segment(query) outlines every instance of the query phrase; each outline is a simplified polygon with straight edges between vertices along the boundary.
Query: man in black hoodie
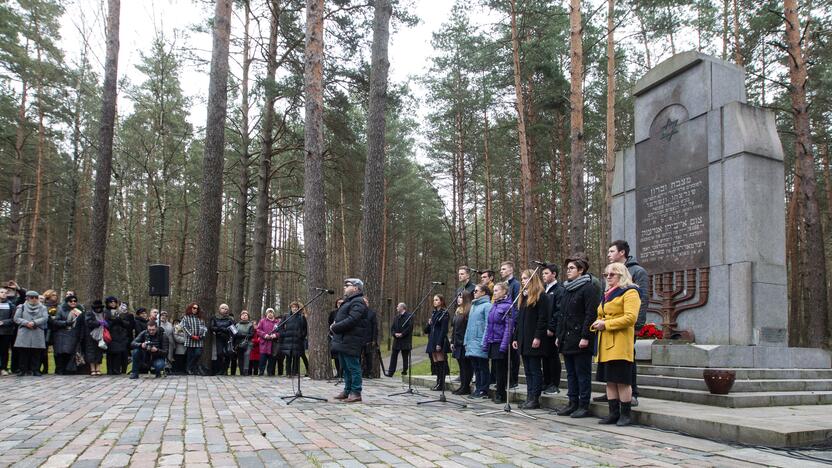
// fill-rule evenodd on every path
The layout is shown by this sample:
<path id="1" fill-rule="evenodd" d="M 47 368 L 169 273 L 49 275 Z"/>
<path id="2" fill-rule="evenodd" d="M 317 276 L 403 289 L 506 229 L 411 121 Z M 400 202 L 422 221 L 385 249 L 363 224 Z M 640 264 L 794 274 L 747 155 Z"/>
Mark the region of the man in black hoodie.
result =
<path id="1" fill-rule="evenodd" d="M 608 249 L 608 261 L 611 263 L 623 263 L 627 268 L 632 278 L 634 283 L 638 286 L 641 303 L 639 313 L 635 325 L 635 334 L 637 335 L 646 322 L 646 315 L 649 304 L 648 285 L 648 274 L 644 268 L 630 255 L 630 247 L 627 241 L 623 240 L 615 240 L 610 245 Z M 632 400 L 631 407 L 638 407 L 638 387 L 636 382 L 637 372 L 637 367 L 635 359 L 632 366 Z"/>
<path id="2" fill-rule="evenodd" d="M 132 371 L 130 379 L 138 379 L 139 373 L 144 371 L 149 367 L 154 373 L 156 378 L 159 378 L 166 365 L 166 359 L 168 347 L 168 340 L 164 337 L 164 332 L 160 329 L 155 321 L 149 321 L 146 330 L 141 332 L 131 344 L 133 364 Z"/>

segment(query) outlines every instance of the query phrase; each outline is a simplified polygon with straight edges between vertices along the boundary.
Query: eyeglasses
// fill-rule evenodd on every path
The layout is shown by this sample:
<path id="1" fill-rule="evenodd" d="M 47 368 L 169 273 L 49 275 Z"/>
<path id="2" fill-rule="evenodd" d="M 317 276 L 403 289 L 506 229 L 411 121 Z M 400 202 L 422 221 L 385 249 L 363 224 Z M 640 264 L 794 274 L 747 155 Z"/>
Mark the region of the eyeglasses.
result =
<path id="1" fill-rule="evenodd" d="M 73 303 L 77 303 L 77 300 L 70 300 L 66 302 Z"/>
<path id="2" fill-rule="evenodd" d="M 606 278 L 611 278 L 615 276 L 620 276 L 620 274 L 618 273 L 605 273 L 601 275 Z"/>

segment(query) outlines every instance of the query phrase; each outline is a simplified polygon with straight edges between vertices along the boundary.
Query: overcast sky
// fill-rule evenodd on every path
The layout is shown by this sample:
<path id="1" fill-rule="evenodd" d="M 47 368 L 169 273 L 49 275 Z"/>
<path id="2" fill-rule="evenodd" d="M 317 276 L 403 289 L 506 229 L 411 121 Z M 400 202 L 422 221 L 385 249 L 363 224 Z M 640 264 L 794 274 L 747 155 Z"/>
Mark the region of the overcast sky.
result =
<path id="1" fill-rule="evenodd" d="M 140 52 L 146 52 L 156 31 L 162 31 L 169 39 L 177 35 L 180 46 L 192 48 L 207 60 L 210 56 L 211 36 L 191 31 L 193 25 L 204 21 L 214 13 L 211 5 L 196 4 L 191 0 L 121 0 L 121 11 L 119 69 L 120 81 L 126 78 L 135 85 L 145 79 L 136 67 L 140 60 Z M 390 79 L 395 82 L 407 81 L 408 77 L 421 74 L 431 52 L 430 42 L 432 35 L 448 17 L 452 4 L 451 0 L 416 0 L 420 22 L 417 26 L 408 28 L 401 27 L 391 36 L 390 55 Z M 103 0 L 76 0 L 67 6 L 67 14 L 62 18 L 61 45 L 70 61 L 76 60 L 80 55 L 83 36 L 78 29 L 87 29 L 92 66 L 103 72 L 104 46 L 104 29 L 102 8 Z M 182 81 L 185 94 L 193 99 L 190 121 L 197 128 L 204 127 L 206 112 L 205 102 L 208 86 L 208 69 L 198 69 L 192 65 L 186 65 L 183 69 Z M 131 104 L 120 90 L 119 99 L 119 113 L 124 115 L 131 110 Z M 232 23 L 233 34 L 241 34 L 242 25 L 236 21 Z M 422 97 L 423 92 L 417 83 L 412 83 L 412 88 L 417 97 Z"/>

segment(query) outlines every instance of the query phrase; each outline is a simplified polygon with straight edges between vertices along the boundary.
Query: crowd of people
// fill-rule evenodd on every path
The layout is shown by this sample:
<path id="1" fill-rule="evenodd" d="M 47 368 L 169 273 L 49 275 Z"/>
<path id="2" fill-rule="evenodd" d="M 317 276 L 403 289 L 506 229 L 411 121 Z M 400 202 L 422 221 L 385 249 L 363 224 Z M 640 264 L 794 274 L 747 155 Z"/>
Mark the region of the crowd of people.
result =
<path id="1" fill-rule="evenodd" d="M 492 399 L 496 404 L 506 403 L 507 389 L 517 387 L 521 361 L 526 379 L 526 398 L 521 409 L 540 408 L 540 395 L 560 393 L 561 360 L 566 369 L 568 404 L 557 410 L 557 415 L 581 418 L 589 416 L 593 358 L 596 363 L 596 380 L 606 383 L 606 394 L 594 400 L 608 402 L 610 414 L 598 422 L 602 424 L 630 425 L 631 408 L 638 405 L 637 372 L 634 356 L 635 335 L 646 321 L 648 273 L 632 258 L 627 241 L 617 240 L 610 245 L 602 282 L 589 273 L 590 265 L 586 255 L 579 252 L 564 260 L 565 280 L 559 282 L 560 266 L 554 263 L 541 264 L 537 269 L 522 270 L 519 281 L 515 276 L 513 261 L 504 261 L 500 266 L 501 281 L 495 283 L 495 271 L 481 271 L 478 284 L 472 280 L 472 269 L 462 265 L 457 273 L 460 284 L 450 310 L 441 294 L 433 295 L 433 311 L 424 329 L 428 337 L 426 352 L 430 358 L 432 373 L 436 375 L 434 390 L 443 390 L 449 370 L 447 362 L 449 352 L 458 362 L 460 386 L 453 393 L 473 399 Z M 391 358 L 390 368 L 395 370 L 395 353 Z M 491 385 L 494 389 L 493 397 L 488 396 Z"/>
<path id="2" fill-rule="evenodd" d="M 206 319 L 199 305 L 195 303 L 188 304 L 181 320 L 170 321 L 168 311 L 139 307 L 133 312 L 115 296 L 92 302 L 88 311 L 80 302 L 74 291 L 67 291 L 61 301 L 57 291 L 50 289 L 41 294 L 34 290 L 26 290 L 12 280 L 0 289 L 0 375 L 41 376 L 49 372 L 48 347 L 52 347 L 55 374 L 64 375 L 73 374 L 102 375 L 102 364 L 106 363 L 106 374 L 111 375 L 130 374 L 130 378 L 137 379 L 140 374 L 151 372 L 158 378 L 168 374 L 193 375 L 297 375 L 300 371 L 300 361 L 308 369 L 306 353 L 308 324 L 299 302 L 291 302 L 289 312 L 278 315 L 272 307 L 268 309 L 261 320 L 253 321 L 245 309 L 235 318 L 226 304 L 221 304 L 213 317 Z M 202 356 L 208 334 L 213 336 L 210 365 L 203 365 Z"/>
<path id="3" fill-rule="evenodd" d="M 596 380 L 606 382 L 606 394 L 595 401 L 608 401 L 610 413 L 599 423 L 625 425 L 631 423 L 630 409 L 639 403 L 634 348 L 636 331 L 645 324 L 647 301 L 647 272 L 631 257 L 628 242 L 619 239 L 610 245 L 603 283 L 589 273 L 590 266 L 585 253 L 573 254 L 562 263 L 566 279 L 560 282 L 561 267 L 553 262 L 522 271 L 518 281 L 511 260 L 500 263 L 501 281 L 495 282 L 495 271 L 460 267 L 457 272 L 460 285 L 449 307 L 442 293 L 432 296 L 433 311 L 423 329 L 432 374 L 437 375 L 434 390 L 445 391 L 449 355 L 459 363 L 459 387 L 453 393 L 473 399 L 492 399 L 496 403 L 505 403 L 508 389 L 517 387 L 521 361 L 526 379 L 526 398 L 521 409 L 540 408 L 540 395 L 560 393 L 561 355 L 566 369 L 568 404 L 557 411 L 558 416 L 589 417 L 593 357 L 596 362 Z M 107 375 L 129 374 L 133 380 L 150 371 L 158 378 L 166 374 L 211 375 L 299 375 L 301 361 L 307 370 L 308 324 L 302 303 L 292 301 L 285 315 L 268 307 L 260 320 L 253 320 L 245 309 L 235 318 L 226 304 L 220 305 L 216 314 L 207 321 L 199 304 L 189 303 L 181 320 L 170 321 L 166 310 L 138 308 L 133 314 L 116 296 L 94 301 L 86 311 L 72 290 L 61 299 L 54 289 L 42 293 L 23 289 L 13 280 L 0 290 L 0 373 L 39 376 L 48 372 L 47 348 L 52 345 L 56 374 L 87 374 L 99 377 L 105 358 Z M 349 403 L 362 401 L 362 378 L 372 375 L 377 349 L 377 319 L 364 294 L 364 283 L 356 277 L 344 281 L 344 293 L 329 315 L 330 349 L 337 376 L 344 381 L 344 390 L 334 398 Z M 389 328 L 394 342 L 386 376 L 393 377 L 401 354 L 404 376 L 410 364 L 415 315 L 401 302 Z M 212 335 L 211 360 L 202 358 L 207 335 Z M 479 273 L 479 283 L 472 279 L 473 272 Z"/>

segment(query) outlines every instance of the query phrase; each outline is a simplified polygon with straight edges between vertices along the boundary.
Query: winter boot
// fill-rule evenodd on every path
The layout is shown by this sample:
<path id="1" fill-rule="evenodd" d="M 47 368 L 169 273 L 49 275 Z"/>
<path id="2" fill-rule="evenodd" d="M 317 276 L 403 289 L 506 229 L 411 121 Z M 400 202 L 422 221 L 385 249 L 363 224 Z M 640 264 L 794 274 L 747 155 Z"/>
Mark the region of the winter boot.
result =
<path id="1" fill-rule="evenodd" d="M 568 405 L 557 410 L 556 413 L 559 416 L 569 416 L 578 409 L 578 400 L 570 399 Z"/>
<path id="2" fill-rule="evenodd" d="M 615 424 L 619 419 L 621 414 L 620 411 L 620 403 L 618 399 L 609 399 L 608 402 L 609 408 L 609 412 L 608 416 L 598 421 L 599 424 L 609 425 L 610 424 Z"/>
<path id="3" fill-rule="evenodd" d="M 627 426 L 632 424 L 631 406 L 631 402 L 621 402 L 620 407 L 621 415 L 616 424 L 618 426 Z"/>
<path id="4" fill-rule="evenodd" d="M 576 410 L 569 416 L 572 418 L 583 418 L 591 416 L 589 409 L 589 402 L 580 402 L 577 410 Z"/>

